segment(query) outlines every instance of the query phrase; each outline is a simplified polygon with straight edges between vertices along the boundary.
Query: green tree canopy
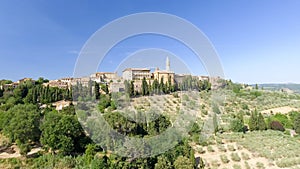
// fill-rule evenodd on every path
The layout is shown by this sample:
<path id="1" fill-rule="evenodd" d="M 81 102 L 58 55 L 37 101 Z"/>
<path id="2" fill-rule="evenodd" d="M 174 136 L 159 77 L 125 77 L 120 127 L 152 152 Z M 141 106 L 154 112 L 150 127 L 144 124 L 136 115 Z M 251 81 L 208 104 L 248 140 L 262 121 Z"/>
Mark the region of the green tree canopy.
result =
<path id="1" fill-rule="evenodd" d="M 16 105 L 3 114 L 2 115 L 2 123 L 3 133 L 8 136 L 11 142 L 15 142 L 17 141 L 19 148 L 26 151 L 23 153 L 25 153 L 31 149 L 27 146 L 26 147 L 26 149 L 23 149 L 24 145 L 26 145 L 30 144 L 29 143 L 38 141 L 38 140 L 40 136 L 39 124 L 40 118 L 40 114 L 36 106 L 31 104 L 26 105 L 22 105 L 18 104 L 20 105 Z"/>
<path id="2" fill-rule="evenodd" d="M 50 148 L 53 150 L 59 150 L 59 153 L 66 154 L 70 154 L 73 152 L 79 152 L 84 150 L 85 144 L 86 143 L 88 142 L 84 134 L 84 132 L 81 126 L 76 117 L 77 116 L 71 115 L 61 114 L 55 111 L 52 111 L 47 113 L 44 118 L 40 128 L 41 128 L 42 133 L 41 138 L 41 142 L 46 148 Z"/>
<path id="3" fill-rule="evenodd" d="M 180 156 L 175 160 L 174 165 L 175 169 L 193 169 L 194 167 L 194 166 L 190 159 L 186 157 L 182 156 Z"/>

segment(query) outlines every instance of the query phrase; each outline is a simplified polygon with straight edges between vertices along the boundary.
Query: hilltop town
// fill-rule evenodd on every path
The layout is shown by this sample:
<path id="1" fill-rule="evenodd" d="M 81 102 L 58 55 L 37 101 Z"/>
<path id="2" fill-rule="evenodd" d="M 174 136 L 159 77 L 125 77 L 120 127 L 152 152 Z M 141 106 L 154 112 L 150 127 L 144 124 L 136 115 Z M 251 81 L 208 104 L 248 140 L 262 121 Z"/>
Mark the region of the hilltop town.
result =
<path id="1" fill-rule="evenodd" d="M 216 77 L 200 76 L 177 74 L 170 69 L 170 60 L 166 58 L 166 68 L 153 70 L 146 68 L 128 68 L 124 69 L 121 76 L 114 72 L 97 72 L 85 77 L 77 78 L 63 78 L 55 80 L 25 78 L 15 82 L 7 80 L 2 80 L 0 86 L 0 168 L 12 168 L 16 167 L 25 168 L 38 168 L 42 166 L 46 168 L 110 168 L 162 168 L 183 168 L 217 168 L 284 168 L 299 167 L 300 163 L 299 151 L 300 129 L 300 94 L 281 90 L 273 91 L 261 88 L 257 85 L 252 87 Z M 130 144 L 125 140 L 111 141 L 115 131 L 125 136 L 137 138 L 154 138 L 174 127 L 178 129 L 154 145 L 145 145 L 146 149 Z M 104 133 L 102 125 L 98 126 L 97 117 L 102 117 L 113 130 L 108 132 L 104 138 L 98 135 Z M 125 144 L 130 151 L 126 151 L 128 157 L 119 156 L 112 150 L 124 147 Z M 142 153 L 153 153 L 158 155 L 153 157 L 139 158 Z M 159 154 L 160 150 L 174 143 L 174 147 Z M 100 138 L 100 145 L 93 142 L 92 138 Z M 184 118 L 192 119 L 192 123 L 185 123 Z M 185 127 L 189 127 L 188 131 L 183 132 Z M 261 144 L 252 144 L 257 140 Z M 119 103 L 118 99 L 127 101 Z M 182 139 L 181 133 L 185 134 Z M 11 158 L 18 163 L 12 162 Z"/>
<path id="2" fill-rule="evenodd" d="M 134 81 L 134 87 L 137 92 L 140 92 L 142 89 L 142 82 L 144 78 L 150 86 L 156 79 L 160 83 L 168 84 L 173 85 L 177 85 L 182 84 L 185 79 L 190 78 L 200 81 L 208 81 L 212 83 L 212 89 L 217 88 L 218 84 L 217 81 L 221 78 L 217 77 L 212 77 L 200 75 L 181 74 L 177 74 L 170 70 L 170 61 L 168 57 L 166 59 L 166 66 L 164 70 L 157 68 L 152 72 L 150 68 L 128 68 L 124 69 L 120 77 L 116 72 L 97 72 L 85 77 L 75 78 L 70 77 L 66 78 L 62 78 L 54 80 L 50 80 L 43 84 L 43 86 L 55 87 L 63 89 L 69 89 L 73 86 L 80 84 L 84 86 L 88 86 L 92 82 L 94 82 L 107 85 L 108 89 L 110 93 L 115 92 L 120 92 L 125 91 L 125 81 Z M 26 82 L 34 82 L 33 78 L 24 78 L 12 83 L 4 84 L 0 85 L 0 89 L 11 88 L 16 88 L 20 84 Z"/>

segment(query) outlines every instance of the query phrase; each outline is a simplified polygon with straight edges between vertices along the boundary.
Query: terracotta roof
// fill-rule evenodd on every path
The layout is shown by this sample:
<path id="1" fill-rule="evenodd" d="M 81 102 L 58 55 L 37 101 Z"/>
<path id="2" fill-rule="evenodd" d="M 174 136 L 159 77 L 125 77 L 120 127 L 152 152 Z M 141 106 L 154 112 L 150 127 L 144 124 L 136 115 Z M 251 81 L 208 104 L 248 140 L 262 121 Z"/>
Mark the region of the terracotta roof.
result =
<path id="1" fill-rule="evenodd" d="M 131 70 L 142 71 L 150 71 L 150 69 L 148 68 L 127 68 L 123 70 L 123 72 L 126 71 L 130 70 L 129 71 Z"/>

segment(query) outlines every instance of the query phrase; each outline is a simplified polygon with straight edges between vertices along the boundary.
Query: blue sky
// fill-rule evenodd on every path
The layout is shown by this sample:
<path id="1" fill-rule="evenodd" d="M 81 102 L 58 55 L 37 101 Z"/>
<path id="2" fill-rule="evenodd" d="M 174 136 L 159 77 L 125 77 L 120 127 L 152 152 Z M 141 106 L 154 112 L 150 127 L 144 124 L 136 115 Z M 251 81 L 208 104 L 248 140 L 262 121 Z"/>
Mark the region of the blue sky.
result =
<path id="1" fill-rule="evenodd" d="M 0 4 L 0 79 L 9 79 L 16 80 L 26 77 L 37 78 L 41 76 L 51 79 L 72 76 L 78 53 L 91 35 L 104 25 L 122 16 L 140 12 L 161 12 L 176 15 L 189 21 L 198 27 L 210 40 L 218 52 L 226 78 L 237 82 L 248 83 L 279 83 L 289 82 L 300 83 L 300 65 L 300 0 L 247 0 L 241 1 L 235 0 L 219 1 L 215 0 L 205 1 L 179 1 L 181 2 L 162 0 L 144 0 L 76 1 L 70 0 L 64 1 L 54 0 L 50 1 L 38 0 L 19 1 L 15 0 L 2 0 Z M 169 50 L 188 62 L 190 57 L 179 48 L 170 46 L 171 42 L 162 38 L 154 39 L 157 37 L 146 37 L 144 38 L 136 38 L 136 42 L 127 42 L 121 51 L 115 48 L 107 59 L 107 64 L 100 66 L 99 70 L 113 71 L 120 62 L 125 53 L 144 48 L 159 47 Z M 151 40 L 144 41 L 148 38 Z"/>

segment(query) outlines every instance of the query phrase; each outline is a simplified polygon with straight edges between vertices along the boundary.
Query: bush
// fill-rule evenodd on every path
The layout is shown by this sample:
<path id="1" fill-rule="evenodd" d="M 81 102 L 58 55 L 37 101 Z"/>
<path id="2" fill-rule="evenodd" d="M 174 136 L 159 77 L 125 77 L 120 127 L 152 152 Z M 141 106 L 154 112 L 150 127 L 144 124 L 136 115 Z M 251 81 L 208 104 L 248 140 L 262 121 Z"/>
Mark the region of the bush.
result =
<path id="1" fill-rule="evenodd" d="M 245 168 L 247 169 L 251 169 L 251 168 L 248 162 L 247 161 L 243 162 L 245 163 Z"/>
<path id="2" fill-rule="evenodd" d="M 229 151 L 236 151 L 236 150 L 233 145 L 228 145 L 227 147 Z"/>
<path id="3" fill-rule="evenodd" d="M 286 128 L 291 128 L 293 127 L 292 123 L 289 119 L 287 115 L 279 113 L 275 114 L 272 118 L 273 121 L 278 121 Z"/>
<path id="4" fill-rule="evenodd" d="M 270 125 L 270 129 L 275 130 L 281 131 L 285 131 L 285 130 L 282 124 L 278 121 L 273 121 L 268 125 Z"/>
<path id="5" fill-rule="evenodd" d="M 264 169 L 265 168 L 263 163 L 259 162 L 257 162 L 256 165 L 257 168 L 260 169 Z"/>
<path id="6" fill-rule="evenodd" d="M 227 157 L 227 156 L 223 154 L 224 155 L 220 155 L 220 157 L 221 161 L 225 164 L 229 163 L 230 161 Z"/>
<path id="7" fill-rule="evenodd" d="M 241 166 L 237 164 L 234 164 L 233 167 L 233 169 L 241 169 Z"/>
<path id="8" fill-rule="evenodd" d="M 206 152 L 202 147 L 198 147 L 197 150 L 198 153 L 203 154 Z"/>
<path id="9" fill-rule="evenodd" d="M 231 153 L 231 159 L 236 162 L 240 162 L 241 160 L 241 159 L 237 153 Z"/>
<path id="10" fill-rule="evenodd" d="M 300 114 L 295 118 L 294 123 L 294 128 L 296 132 L 296 133 L 300 134 Z"/>
<path id="11" fill-rule="evenodd" d="M 233 119 L 230 123 L 230 130 L 234 132 L 244 132 L 244 126 L 243 122 L 239 119 L 235 119 L 237 118 Z"/>
<path id="12" fill-rule="evenodd" d="M 215 152 L 215 150 L 211 147 L 213 146 L 208 146 L 207 149 L 208 152 Z"/>
<path id="13" fill-rule="evenodd" d="M 224 145 L 218 145 L 218 147 L 219 151 L 224 152 L 226 152 L 227 151 Z"/>
<path id="14" fill-rule="evenodd" d="M 244 152 L 243 151 L 241 155 L 243 160 L 249 160 L 250 158 L 248 154 Z"/>
<path id="15" fill-rule="evenodd" d="M 218 160 L 214 160 L 211 162 L 211 166 L 214 167 L 218 168 L 221 164 L 220 164 Z"/>

